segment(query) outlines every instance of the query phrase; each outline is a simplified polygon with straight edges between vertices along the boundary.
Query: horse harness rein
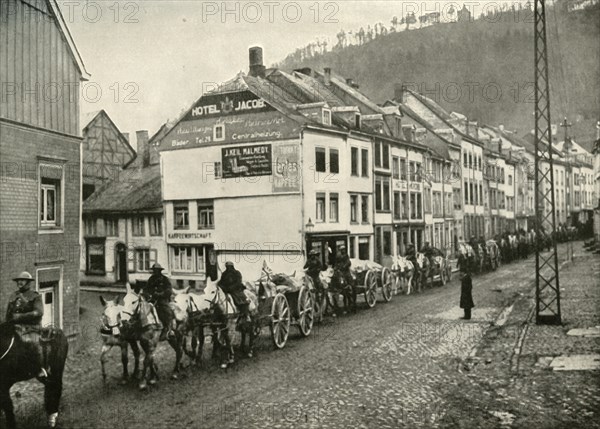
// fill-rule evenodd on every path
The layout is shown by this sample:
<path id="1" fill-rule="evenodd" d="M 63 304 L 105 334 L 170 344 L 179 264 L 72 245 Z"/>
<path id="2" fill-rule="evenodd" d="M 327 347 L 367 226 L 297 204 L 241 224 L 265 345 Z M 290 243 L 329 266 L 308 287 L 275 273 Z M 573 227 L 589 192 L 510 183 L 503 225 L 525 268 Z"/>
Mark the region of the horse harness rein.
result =
<path id="1" fill-rule="evenodd" d="M 14 334 L 11 339 L 11 341 L 6 351 L 4 352 L 0 358 L 0 362 L 1 361 L 5 358 L 12 348 L 14 344 L 15 338 Z"/>

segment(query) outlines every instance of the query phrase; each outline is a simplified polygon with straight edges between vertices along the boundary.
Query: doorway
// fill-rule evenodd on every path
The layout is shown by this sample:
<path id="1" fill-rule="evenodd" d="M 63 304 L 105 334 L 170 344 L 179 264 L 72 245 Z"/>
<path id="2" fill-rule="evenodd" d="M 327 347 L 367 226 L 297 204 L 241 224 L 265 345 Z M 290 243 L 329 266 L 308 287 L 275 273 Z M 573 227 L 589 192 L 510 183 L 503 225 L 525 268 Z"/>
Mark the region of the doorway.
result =
<path id="1" fill-rule="evenodd" d="M 124 243 L 117 243 L 115 250 L 115 258 L 116 260 L 115 269 L 116 283 L 127 283 L 127 249 Z"/>

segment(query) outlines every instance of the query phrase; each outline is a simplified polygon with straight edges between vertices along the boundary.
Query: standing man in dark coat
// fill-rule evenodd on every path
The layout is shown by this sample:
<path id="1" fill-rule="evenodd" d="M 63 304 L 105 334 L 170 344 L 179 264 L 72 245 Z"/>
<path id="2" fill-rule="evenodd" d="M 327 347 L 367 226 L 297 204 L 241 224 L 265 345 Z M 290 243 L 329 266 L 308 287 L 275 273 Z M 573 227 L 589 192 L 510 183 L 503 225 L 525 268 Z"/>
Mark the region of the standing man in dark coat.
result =
<path id="1" fill-rule="evenodd" d="M 153 274 L 150 277 L 143 291 L 143 293 L 147 296 L 149 301 L 152 302 L 156 309 L 160 320 L 163 325 L 163 329 L 160 338 L 161 341 L 174 336 L 174 326 L 175 316 L 170 304 L 172 293 L 172 287 L 168 277 L 162 274 L 163 267 L 159 263 L 155 263 L 152 267 Z"/>
<path id="2" fill-rule="evenodd" d="M 240 320 L 247 322 L 251 322 L 249 311 L 249 302 L 244 292 L 245 288 L 242 281 L 242 276 L 240 272 L 234 268 L 234 262 L 228 261 L 225 264 L 225 271 L 222 273 L 221 278 L 218 282 L 218 286 L 227 294 L 231 296 L 240 314 Z"/>
<path id="3" fill-rule="evenodd" d="M 41 327 L 41 323 L 44 311 L 42 299 L 39 293 L 31 289 L 31 285 L 33 278 L 29 272 L 24 271 L 13 279 L 17 284 L 18 290 L 13 294 L 8 303 L 6 317 L 6 322 L 13 324 L 22 341 L 32 345 L 31 350 L 31 358 L 34 363 L 33 368 L 39 368 L 40 372 L 37 375 L 38 380 L 44 382 L 48 375 L 43 361 L 39 343 L 39 336 Z"/>
<path id="4" fill-rule="evenodd" d="M 471 320 L 471 310 L 474 306 L 472 295 L 472 275 L 473 255 L 469 253 L 472 251 L 467 249 L 465 252 L 461 252 L 458 259 L 458 266 L 460 271 L 461 285 L 460 308 L 464 308 L 464 315 L 463 319 L 467 320 Z"/>

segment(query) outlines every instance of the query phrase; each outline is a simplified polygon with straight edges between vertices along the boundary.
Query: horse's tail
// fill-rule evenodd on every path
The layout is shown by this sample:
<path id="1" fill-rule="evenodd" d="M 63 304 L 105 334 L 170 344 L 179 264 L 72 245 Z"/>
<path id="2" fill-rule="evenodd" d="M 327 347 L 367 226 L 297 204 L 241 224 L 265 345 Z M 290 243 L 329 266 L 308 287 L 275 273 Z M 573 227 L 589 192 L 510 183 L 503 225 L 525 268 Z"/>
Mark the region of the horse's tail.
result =
<path id="1" fill-rule="evenodd" d="M 53 414 L 58 412 L 63 386 L 63 377 L 68 351 L 68 342 L 66 337 L 62 330 L 58 329 L 50 331 L 52 336 L 48 341 L 48 352 L 46 360 L 46 364 L 49 369 L 49 376 L 46 382 L 45 393 L 44 398 L 46 411 L 48 415 Z"/>

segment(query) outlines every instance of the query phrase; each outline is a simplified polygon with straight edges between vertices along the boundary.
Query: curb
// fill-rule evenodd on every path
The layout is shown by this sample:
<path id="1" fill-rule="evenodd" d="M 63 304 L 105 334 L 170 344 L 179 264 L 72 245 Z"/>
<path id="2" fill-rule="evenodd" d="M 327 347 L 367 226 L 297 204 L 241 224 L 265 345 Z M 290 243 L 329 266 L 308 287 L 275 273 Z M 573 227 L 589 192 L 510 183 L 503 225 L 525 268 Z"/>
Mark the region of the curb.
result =
<path id="1" fill-rule="evenodd" d="M 534 294 L 534 299 L 530 301 L 531 307 L 525 320 L 522 324 L 524 327 L 520 332 L 511 357 L 510 373 L 513 374 L 513 369 L 518 372 L 519 359 L 528 328 L 535 309 L 535 278 L 531 283 L 531 288 L 530 293 Z M 495 320 L 489 323 L 489 326 L 484 330 L 482 338 L 486 335 L 489 329 L 494 326 L 503 326 L 506 322 L 516 303 L 519 299 L 523 299 L 527 295 L 523 295 L 519 296 L 516 296 L 512 302 L 505 306 Z M 477 353 L 480 344 L 478 343 L 472 347 L 466 359 L 465 359 L 458 364 L 458 371 L 463 372 L 459 369 L 465 360 L 474 359 Z M 563 269 L 571 261 L 565 260 L 559 266 L 559 271 Z"/>

